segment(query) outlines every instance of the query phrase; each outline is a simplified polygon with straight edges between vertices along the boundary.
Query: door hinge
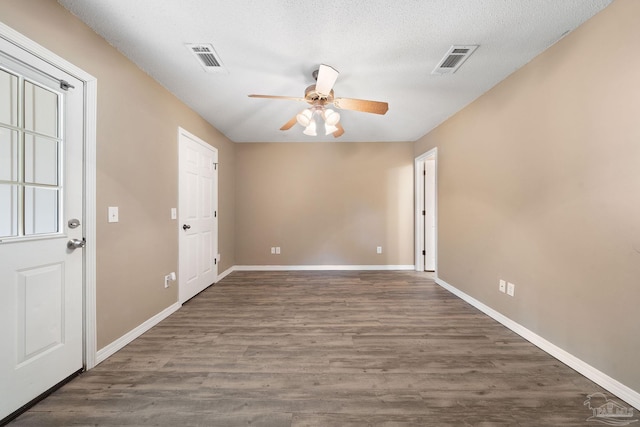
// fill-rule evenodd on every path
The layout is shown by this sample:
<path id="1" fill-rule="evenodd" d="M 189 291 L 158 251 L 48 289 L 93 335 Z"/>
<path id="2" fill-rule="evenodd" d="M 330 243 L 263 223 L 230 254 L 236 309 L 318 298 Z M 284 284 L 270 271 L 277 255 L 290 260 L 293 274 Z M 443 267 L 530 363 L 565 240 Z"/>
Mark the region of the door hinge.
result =
<path id="1" fill-rule="evenodd" d="M 426 210 L 423 210 L 422 213 L 423 216 L 427 215 L 426 214 Z"/>
<path id="2" fill-rule="evenodd" d="M 423 170 L 423 175 L 427 176 L 426 175 L 426 170 Z"/>
<path id="3" fill-rule="evenodd" d="M 217 258 L 214 258 L 214 264 L 217 265 Z"/>
<path id="4" fill-rule="evenodd" d="M 217 211 L 214 211 L 214 217 L 217 218 Z"/>
<path id="5" fill-rule="evenodd" d="M 422 252 L 422 255 L 426 255 L 426 251 L 424 249 Z"/>
<path id="6" fill-rule="evenodd" d="M 218 163 L 213 162 L 215 163 L 213 163 L 214 167 L 214 170 L 217 170 Z"/>

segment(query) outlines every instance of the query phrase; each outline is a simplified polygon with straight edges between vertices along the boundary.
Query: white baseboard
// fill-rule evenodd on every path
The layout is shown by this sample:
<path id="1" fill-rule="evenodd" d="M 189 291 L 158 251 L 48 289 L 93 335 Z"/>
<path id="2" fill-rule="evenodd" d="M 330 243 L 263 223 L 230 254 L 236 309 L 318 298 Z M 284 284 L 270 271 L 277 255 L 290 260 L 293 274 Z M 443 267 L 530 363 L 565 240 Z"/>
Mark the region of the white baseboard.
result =
<path id="1" fill-rule="evenodd" d="M 387 271 L 410 270 L 415 270 L 415 265 L 238 265 L 233 267 L 233 271 L 327 271 L 332 270 L 355 271 Z"/>
<path id="2" fill-rule="evenodd" d="M 96 365 L 102 362 L 150 329 L 176 311 L 181 307 L 180 303 L 176 302 L 140 325 L 98 351 L 96 357 Z"/>
<path id="3" fill-rule="evenodd" d="M 436 283 L 500 323 L 547 353 L 591 380 L 634 407 L 640 410 L 640 393 L 614 379 L 535 333 L 472 297 L 441 279 L 435 278 Z"/>
<path id="4" fill-rule="evenodd" d="M 235 266 L 231 266 L 233 267 L 230 267 L 217 276 L 216 283 L 220 281 L 230 274 L 234 271 L 235 271 Z"/>

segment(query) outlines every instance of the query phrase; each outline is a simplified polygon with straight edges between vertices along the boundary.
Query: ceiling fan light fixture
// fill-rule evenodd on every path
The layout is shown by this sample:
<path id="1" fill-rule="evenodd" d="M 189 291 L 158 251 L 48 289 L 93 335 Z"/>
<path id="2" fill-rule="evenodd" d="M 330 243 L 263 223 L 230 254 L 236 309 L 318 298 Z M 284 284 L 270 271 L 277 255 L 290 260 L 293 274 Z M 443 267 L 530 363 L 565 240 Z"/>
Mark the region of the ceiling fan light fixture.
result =
<path id="1" fill-rule="evenodd" d="M 312 117 L 313 113 L 310 109 L 306 109 L 296 115 L 296 119 L 298 123 L 302 126 L 306 127 L 310 126 L 310 123 L 312 123 Z M 314 122 L 314 126 L 315 128 L 315 124 Z"/>
<path id="2" fill-rule="evenodd" d="M 316 127 L 316 123 L 314 120 L 310 120 L 308 124 L 303 132 L 303 134 L 310 136 L 317 136 Z"/>
<path id="3" fill-rule="evenodd" d="M 335 125 L 331 125 L 325 122 L 325 135 L 329 135 L 334 133 L 334 132 L 338 131 L 338 129 Z"/>
<path id="4" fill-rule="evenodd" d="M 335 126 L 339 122 L 340 118 L 340 114 L 330 109 L 325 109 L 322 114 L 324 120 L 326 124 L 330 126 Z"/>
<path id="5" fill-rule="evenodd" d="M 310 106 L 287 121 L 279 130 L 286 131 L 292 128 L 296 123 L 305 128 L 303 134 L 311 136 L 317 136 L 317 126 L 323 124 L 318 120 L 322 119 L 325 126 L 326 135 L 332 134 L 336 139 L 344 134 L 344 129 L 340 123 L 340 114 L 331 109 L 325 107 L 331 105 L 340 110 L 350 110 L 383 115 L 387 113 L 389 107 L 387 102 L 348 98 L 336 98 L 333 87 L 339 74 L 334 68 L 322 63 L 318 69 L 312 74 L 317 83 L 306 87 L 303 98 L 286 96 L 251 94 L 247 96 L 254 98 L 280 99 L 306 102 Z"/>

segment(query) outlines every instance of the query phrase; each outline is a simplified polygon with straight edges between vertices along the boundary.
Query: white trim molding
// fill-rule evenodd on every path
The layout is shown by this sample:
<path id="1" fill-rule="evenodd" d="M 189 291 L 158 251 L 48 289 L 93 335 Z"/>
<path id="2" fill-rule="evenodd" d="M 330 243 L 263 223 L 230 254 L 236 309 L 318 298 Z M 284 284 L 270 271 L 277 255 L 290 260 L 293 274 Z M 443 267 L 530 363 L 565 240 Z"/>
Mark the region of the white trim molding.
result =
<path id="1" fill-rule="evenodd" d="M 523 338 L 574 370 L 578 372 L 634 407 L 640 410 L 640 393 L 623 384 L 592 366 L 521 325 L 441 279 L 435 278 L 436 283 L 442 287 L 500 323 Z"/>
<path id="2" fill-rule="evenodd" d="M 97 80 L 85 81 L 85 169 L 84 173 L 85 195 L 84 213 L 85 221 L 85 240 L 92 243 L 86 245 L 84 254 L 85 266 L 85 296 L 84 300 L 85 306 L 85 369 L 89 370 L 97 365 L 97 337 L 96 304 L 97 299 L 96 290 L 97 239 L 96 226 L 96 180 L 97 98 Z"/>
<path id="3" fill-rule="evenodd" d="M 224 271 L 220 274 L 217 277 L 216 283 L 217 283 L 233 272 L 235 269 L 235 267 L 233 266 Z"/>
<path id="4" fill-rule="evenodd" d="M 329 271 L 333 270 L 346 271 L 382 271 L 415 270 L 415 265 L 238 265 L 233 267 L 233 271 Z"/>
<path id="5" fill-rule="evenodd" d="M 83 82 L 84 102 L 84 179 L 84 235 L 86 242 L 84 250 L 84 363 L 86 370 L 90 369 L 96 365 L 96 198 L 96 140 L 97 118 L 97 79 L 91 75 L 0 21 L 0 37 L 20 48 Z"/>
<path id="6" fill-rule="evenodd" d="M 96 365 L 100 363 L 108 358 L 156 325 L 182 307 L 181 304 L 177 302 L 162 311 L 141 324 L 116 340 L 101 349 L 97 352 Z"/>

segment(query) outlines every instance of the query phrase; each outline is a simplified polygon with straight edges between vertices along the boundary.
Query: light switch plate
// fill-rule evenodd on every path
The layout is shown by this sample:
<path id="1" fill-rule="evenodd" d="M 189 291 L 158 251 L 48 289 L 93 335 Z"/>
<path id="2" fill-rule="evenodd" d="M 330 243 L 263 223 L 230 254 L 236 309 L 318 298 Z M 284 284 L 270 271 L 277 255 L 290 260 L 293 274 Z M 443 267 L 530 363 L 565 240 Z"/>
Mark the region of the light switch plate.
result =
<path id="1" fill-rule="evenodd" d="M 108 222 L 110 223 L 114 223 L 119 222 L 119 216 L 118 207 L 108 207 Z"/>
<path id="2" fill-rule="evenodd" d="M 177 219 L 177 208 L 171 208 L 171 219 Z"/>
<path id="3" fill-rule="evenodd" d="M 515 292 L 515 286 L 513 283 L 507 282 L 507 294 L 510 296 L 514 296 Z"/>

